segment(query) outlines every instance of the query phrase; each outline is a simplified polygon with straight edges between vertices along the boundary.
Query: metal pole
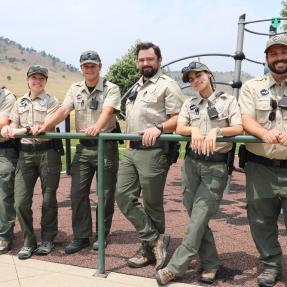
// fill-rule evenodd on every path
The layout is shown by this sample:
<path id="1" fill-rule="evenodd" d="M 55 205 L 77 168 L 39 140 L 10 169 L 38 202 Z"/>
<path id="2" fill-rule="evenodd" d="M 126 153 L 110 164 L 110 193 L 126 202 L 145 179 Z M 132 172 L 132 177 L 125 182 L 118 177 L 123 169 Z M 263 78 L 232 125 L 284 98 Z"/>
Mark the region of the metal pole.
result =
<path id="1" fill-rule="evenodd" d="M 245 20 L 245 14 L 244 14 L 239 17 L 238 26 L 237 40 L 236 49 L 235 55 L 243 55 L 243 48 Z M 224 193 L 229 193 L 230 191 L 231 182 L 232 178 L 232 172 L 234 168 L 234 162 L 236 147 L 236 143 L 233 143 L 233 147 L 231 151 L 229 153 L 228 164 L 227 162 L 228 168 L 228 180 Z M 239 58 L 235 58 L 235 64 L 233 82 L 237 83 L 241 82 L 241 70 L 242 58 L 238 57 Z M 233 90 L 233 96 L 235 96 L 238 100 L 239 94 L 239 87 L 234 87 Z"/>
<path id="2" fill-rule="evenodd" d="M 101 275 L 105 273 L 105 255 L 104 236 L 105 232 L 104 217 L 104 137 L 102 137 L 99 133 L 98 140 L 98 162 L 97 179 L 97 183 L 98 205 L 98 238 L 99 244 L 98 257 L 99 255 L 98 262 L 98 274 L 96 275 Z"/>
<path id="3" fill-rule="evenodd" d="M 66 174 L 69 175 L 70 175 L 71 167 L 71 140 L 69 139 L 67 139 L 65 140 L 66 144 Z M 70 132 L 70 114 L 65 120 L 65 130 L 66 132 Z"/>

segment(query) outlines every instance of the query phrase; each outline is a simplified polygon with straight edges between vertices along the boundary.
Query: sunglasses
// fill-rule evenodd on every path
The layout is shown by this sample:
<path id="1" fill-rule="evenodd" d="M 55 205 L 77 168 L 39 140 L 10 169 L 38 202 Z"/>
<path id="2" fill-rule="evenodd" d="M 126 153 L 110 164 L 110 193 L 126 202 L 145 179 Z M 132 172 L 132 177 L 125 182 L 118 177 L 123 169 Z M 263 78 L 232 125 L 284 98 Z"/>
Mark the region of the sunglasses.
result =
<path id="1" fill-rule="evenodd" d="M 194 62 L 196 61 L 192 62 L 186 67 L 185 66 L 182 70 L 182 74 L 183 73 L 190 71 L 194 69 L 197 69 L 203 66 L 203 64 L 199 62 Z"/>
<path id="2" fill-rule="evenodd" d="M 93 53 L 86 53 L 88 54 L 84 54 L 80 56 L 80 62 L 86 61 L 89 60 L 100 62 L 100 59 L 98 55 Z"/>
<path id="3" fill-rule="evenodd" d="M 276 118 L 276 112 L 277 106 L 278 108 L 277 101 L 275 99 L 271 99 L 270 102 L 271 108 L 272 106 L 272 110 L 269 115 L 269 119 L 270 121 L 274 121 Z"/>
<path id="4" fill-rule="evenodd" d="M 38 73 L 47 75 L 48 73 L 48 69 L 44 67 L 35 65 L 36 66 L 31 66 L 29 69 L 28 73 L 30 74 L 31 73 Z"/>

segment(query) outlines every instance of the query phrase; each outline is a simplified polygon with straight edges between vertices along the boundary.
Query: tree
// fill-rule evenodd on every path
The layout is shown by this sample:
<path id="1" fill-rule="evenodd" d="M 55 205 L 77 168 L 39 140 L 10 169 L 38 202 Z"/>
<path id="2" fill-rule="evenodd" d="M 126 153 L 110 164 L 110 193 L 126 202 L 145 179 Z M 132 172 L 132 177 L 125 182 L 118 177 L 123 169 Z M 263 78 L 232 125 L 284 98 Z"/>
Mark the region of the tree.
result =
<path id="1" fill-rule="evenodd" d="M 111 65 L 106 75 L 107 80 L 108 80 L 119 86 L 121 91 L 121 95 L 123 96 L 134 83 L 140 78 L 140 74 L 137 67 L 136 57 L 135 53 L 136 47 L 136 45 L 140 42 L 137 40 L 134 45 L 131 46 L 127 52 L 121 59 L 117 59 L 115 64 Z M 125 100 L 123 100 L 122 103 L 122 111 L 125 111 Z"/>
<path id="2" fill-rule="evenodd" d="M 287 0 L 285 0 L 281 2 L 282 6 L 283 6 L 280 12 L 280 15 L 283 17 L 287 17 Z M 287 24 L 283 24 L 283 26 L 282 26 L 285 31 L 287 30 Z"/>

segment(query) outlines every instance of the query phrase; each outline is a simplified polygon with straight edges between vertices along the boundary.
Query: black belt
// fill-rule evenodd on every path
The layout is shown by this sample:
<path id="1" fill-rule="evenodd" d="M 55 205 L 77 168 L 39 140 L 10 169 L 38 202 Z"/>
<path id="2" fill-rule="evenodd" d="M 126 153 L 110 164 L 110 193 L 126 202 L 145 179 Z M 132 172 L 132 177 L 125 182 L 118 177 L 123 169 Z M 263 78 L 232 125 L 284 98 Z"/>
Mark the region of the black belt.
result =
<path id="1" fill-rule="evenodd" d="M 16 149 L 17 148 L 16 143 L 15 143 L 10 140 L 4 142 L 0 142 L 0 149 L 12 148 Z"/>
<path id="2" fill-rule="evenodd" d="M 22 144 L 21 142 L 21 151 L 27 152 L 42 151 L 48 150 L 50 149 L 54 149 L 54 145 L 52 141 L 50 139 L 50 141 L 38 143 L 28 144 Z"/>
<path id="3" fill-rule="evenodd" d="M 160 148 L 164 148 L 164 144 L 165 144 L 164 142 L 160 142 L 160 141 L 155 143 L 153 146 L 144 146 L 141 141 L 130 141 L 129 147 L 132 149 L 149 149 Z"/>
<path id="4" fill-rule="evenodd" d="M 204 161 L 217 162 L 227 162 L 227 154 L 215 153 L 209 155 L 209 156 L 202 154 L 195 153 L 192 149 L 189 148 L 188 151 L 188 155 L 193 159 Z"/>
<path id="5" fill-rule="evenodd" d="M 98 144 L 98 140 L 94 139 L 86 140 L 80 139 L 80 144 L 86 147 L 96 147 Z"/>
<path id="6" fill-rule="evenodd" d="M 261 164 L 265 165 L 265 166 L 281 168 L 287 168 L 287 160 L 270 159 L 265 157 L 254 154 L 248 151 L 247 152 L 247 161 L 255 162 Z"/>

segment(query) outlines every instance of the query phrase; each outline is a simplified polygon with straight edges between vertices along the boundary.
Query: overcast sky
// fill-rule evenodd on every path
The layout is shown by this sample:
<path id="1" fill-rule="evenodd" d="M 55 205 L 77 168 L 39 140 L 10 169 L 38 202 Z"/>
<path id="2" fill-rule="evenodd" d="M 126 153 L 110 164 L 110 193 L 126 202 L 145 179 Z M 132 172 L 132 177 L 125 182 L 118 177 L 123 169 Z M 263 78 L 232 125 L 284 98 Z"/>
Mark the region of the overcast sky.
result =
<path id="1" fill-rule="evenodd" d="M 98 51 L 102 59 L 104 71 L 127 51 L 130 46 L 138 39 L 152 41 L 160 46 L 163 54 L 163 64 L 183 57 L 203 53 L 226 53 L 233 54 L 236 48 L 237 26 L 239 15 L 246 14 L 247 21 L 262 19 L 267 19 L 279 16 L 282 7 L 281 0 L 144 0 L 58 0 L 35 1 L 29 0 L 19 1 L 12 0 L 6 1 L 1 2 L 1 16 L 0 35 L 11 39 L 26 47 L 31 47 L 39 51 L 43 50 L 74 66 L 79 67 L 78 61 L 80 53 L 85 50 L 92 49 Z M 255 60 L 264 61 L 264 47 L 268 36 L 261 36 L 245 33 L 244 50 L 247 57 Z M 210 66 L 211 70 L 224 71 L 233 70 L 234 61 L 228 58 L 214 58 L 208 57 L 200 60 Z M 262 73 L 263 67 L 245 62 L 242 69 L 254 75 Z M 248 29 L 260 32 L 269 32 L 270 21 L 262 24 L 248 25 Z M 188 62 L 184 62 L 177 66 L 171 66 L 172 70 L 179 69 Z"/>

